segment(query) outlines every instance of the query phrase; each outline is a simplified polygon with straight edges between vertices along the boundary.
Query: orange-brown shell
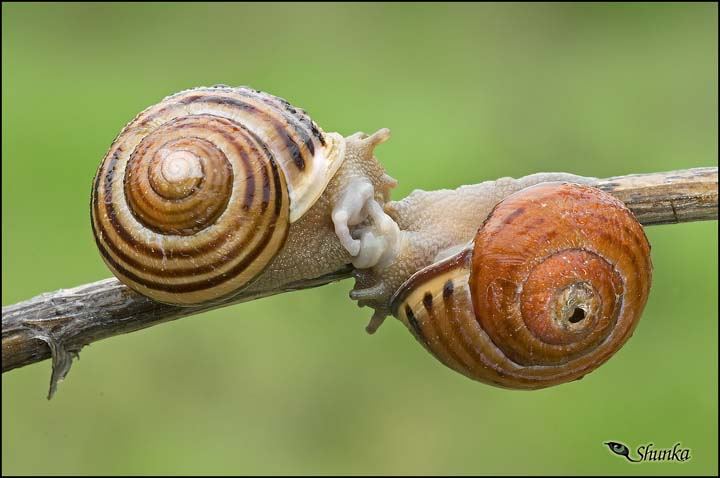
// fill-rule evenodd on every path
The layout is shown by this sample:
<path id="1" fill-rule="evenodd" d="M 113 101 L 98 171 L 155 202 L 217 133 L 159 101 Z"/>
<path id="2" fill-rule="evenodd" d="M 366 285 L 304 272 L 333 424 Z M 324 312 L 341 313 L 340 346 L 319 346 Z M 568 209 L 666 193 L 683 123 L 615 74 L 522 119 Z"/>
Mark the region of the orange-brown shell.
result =
<path id="1" fill-rule="evenodd" d="M 128 286 L 158 301 L 177 304 L 193 304 L 220 298 L 240 289 L 260 273 L 285 243 L 289 225 L 313 205 L 342 161 L 344 142 L 337 141 L 336 134 L 324 134 L 305 113 L 279 98 L 248 88 L 213 87 L 192 89 L 175 94 L 139 114 L 117 137 L 99 168 L 93 184 L 91 207 L 92 227 L 103 259 L 115 275 Z"/>
<path id="2" fill-rule="evenodd" d="M 628 340 L 637 324 L 648 297 L 651 281 L 650 247 L 642 227 L 622 202 L 598 189 L 565 183 L 542 183 L 509 196 L 495 207 L 478 232 L 471 247 L 452 257 L 423 269 L 404 284 L 393 299 L 393 312 L 426 348 L 444 364 L 473 379 L 507 388 L 536 389 L 579 379 L 605 362 Z"/>

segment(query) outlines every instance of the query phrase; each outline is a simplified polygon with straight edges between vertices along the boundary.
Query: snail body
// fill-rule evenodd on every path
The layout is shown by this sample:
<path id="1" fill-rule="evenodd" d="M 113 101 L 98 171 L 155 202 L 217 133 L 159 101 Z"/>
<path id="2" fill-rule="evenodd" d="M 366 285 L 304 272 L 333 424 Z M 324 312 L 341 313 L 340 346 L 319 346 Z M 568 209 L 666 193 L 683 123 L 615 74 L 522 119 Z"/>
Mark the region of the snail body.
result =
<path id="1" fill-rule="evenodd" d="M 398 289 L 391 300 L 391 311 L 402 321 L 421 344 L 445 365 L 473 379 L 507 388 L 536 389 L 578 379 L 602 364 L 625 343 L 635 329 L 647 299 L 651 281 L 650 248 L 642 228 L 622 202 L 594 188 L 566 183 L 543 183 L 510 195 L 495 207 L 470 243 L 460 251 L 417 272 Z"/>
<path id="2" fill-rule="evenodd" d="M 280 285 L 316 272 L 331 271 L 369 252 L 350 233 L 350 227 L 372 218 L 387 222 L 374 202 L 384 202 L 395 183 L 372 156 L 373 148 L 389 136 L 387 131 L 344 138 L 336 133 L 325 133 L 302 111 L 284 100 L 258 90 L 219 86 L 182 91 L 143 111 L 127 125 L 112 144 L 94 178 L 91 205 L 91 218 L 96 241 L 104 261 L 119 279 L 135 290 L 160 302 L 189 305 L 221 299 L 255 282 L 289 243 L 298 244 L 303 240 L 288 241 L 289 235 L 320 237 L 319 254 L 326 252 L 331 257 L 317 258 L 325 266 L 316 268 L 283 262 L 286 273 L 274 269 L 273 279 Z M 309 215 L 317 220 L 303 222 L 303 228 L 291 227 Z M 323 214 L 309 214 L 322 201 Z M 334 197 L 319 201 L 330 188 Z M 335 236 L 335 229 L 345 234 L 340 241 Z M 284 254 L 299 261 L 299 254 Z"/>

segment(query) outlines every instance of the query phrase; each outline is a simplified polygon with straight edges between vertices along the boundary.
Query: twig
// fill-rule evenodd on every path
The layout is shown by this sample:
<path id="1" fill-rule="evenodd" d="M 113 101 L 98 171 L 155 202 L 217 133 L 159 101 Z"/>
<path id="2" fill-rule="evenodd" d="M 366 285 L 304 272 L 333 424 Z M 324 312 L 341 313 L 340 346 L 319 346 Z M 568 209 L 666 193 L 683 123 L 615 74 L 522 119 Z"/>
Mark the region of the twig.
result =
<path id="1" fill-rule="evenodd" d="M 72 360 L 84 346 L 102 339 L 143 329 L 154 325 L 237 303 L 248 301 L 284 292 L 315 287 L 350 277 L 353 269 L 349 265 L 343 270 L 297 284 L 291 284 L 280 290 L 260 291 L 238 296 L 224 302 L 188 307 L 180 307 L 156 302 L 133 291 L 113 278 L 103 280 L 69 289 L 63 289 L 42 294 L 28 300 L 2 308 L 2 373 L 53 357 L 53 368 L 48 399 L 54 394 L 57 383 L 68 373 Z"/>
<path id="2" fill-rule="evenodd" d="M 54 393 L 56 384 L 68 373 L 73 357 L 86 345 L 105 338 L 127 333 L 186 316 L 283 292 L 314 287 L 350 277 L 353 269 L 349 265 L 343 269 L 321 277 L 288 285 L 281 290 L 262 290 L 240 295 L 223 303 L 190 307 L 178 307 L 157 303 L 134 292 L 112 278 L 77 287 L 42 294 L 29 300 L 2 308 L 2 373 L 53 357 L 53 369 L 49 397 Z M 612 194 L 625 202 L 643 225 L 666 224 L 702 220 L 718 219 L 718 168 L 712 167 L 668 172 L 622 176 L 598 180 L 595 186 Z"/>
<path id="3" fill-rule="evenodd" d="M 718 219 L 718 167 L 708 167 L 657 173 L 627 175 L 600 180 L 595 186 L 613 195 L 624 202 L 644 226 Z"/>

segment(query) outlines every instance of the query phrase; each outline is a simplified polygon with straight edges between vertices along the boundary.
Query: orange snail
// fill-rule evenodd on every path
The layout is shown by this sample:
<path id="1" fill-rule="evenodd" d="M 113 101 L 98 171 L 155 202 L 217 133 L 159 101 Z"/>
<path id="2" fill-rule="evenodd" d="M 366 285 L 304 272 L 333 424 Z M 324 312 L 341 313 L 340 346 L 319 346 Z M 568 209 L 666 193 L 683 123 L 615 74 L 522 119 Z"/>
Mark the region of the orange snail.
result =
<path id="1" fill-rule="evenodd" d="M 360 133 L 344 138 L 336 133 L 325 133 L 304 112 L 282 99 L 250 88 L 219 86 L 182 91 L 141 112 L 126 126 L 112 144 L 96 174 L 92 187 L 91 218 L 96 241 L 104 261 L 121 281 L 139 293 L 165 303 L 189 305 L 218 300 L 257 284 L 279 288 L 284 284 L 337 271 L 349 263 L 371 266 L 380 258 L 376 253 L 379 241 L 370 230 L 360 237 L 352 236 L 349 229 L 361 223 L 390 231 L 394 224 L 381 209 L 396 181 L 388 176 L 372 154 L 374 147 L 390 136 L 386 128 L 370 136 Z"/>
<path id="2" fill-rule="evenodd" d="M 419 342 L 445 365 L 475 380 L 506 388 L 537 389 L 579 379 L 605 362 L 628 340 L 639 320 L 650 290 L 652 265 L 650 259 L 650 247 L 642 227 L 621 201 L 597 189 L 581 185 L 555 182 L 538 184 L 510 195 L 495 206 L 470 243 L 459 251 L 420 270 L 399 287 L 390 300 L 390 311 L 403 322 Z"/>

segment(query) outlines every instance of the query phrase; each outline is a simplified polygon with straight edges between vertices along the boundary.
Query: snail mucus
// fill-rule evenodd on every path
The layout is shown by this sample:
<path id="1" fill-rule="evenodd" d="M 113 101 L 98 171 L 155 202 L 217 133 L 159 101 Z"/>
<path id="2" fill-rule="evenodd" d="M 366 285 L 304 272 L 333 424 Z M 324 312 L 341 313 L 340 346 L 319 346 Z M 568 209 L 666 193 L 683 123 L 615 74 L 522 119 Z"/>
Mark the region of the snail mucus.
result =
<path id="1" fill-rule="evenodd" d="M 561 173 L 540 173 L 517 179 L 505 178 L 451 190 L 415 191 L 402 201 L 390 202 L 390 189 L 397 185 L 373 155 L 374 148 L 389 137 L 389 130 L 347 136 L 324 132 L 307 114 L 282 99 L 250 88 L 219 86 L 182 91 L 143 111 L 125 127 L 112 144 L 95 176 L 91 202 L 92 227 L 104 262 L 123 283 L 154 300 L 179 305 L 219 301 L 246 290 L 276 288 L 295 281 L 318 277 L 352 264 L 356 282 L 350 297 L 375 310 L 367 331 L 374 332 L 388 315 L 395 315 L 430 353 L 445 365 L 473 379 L 505 388 L 535 389 L 579 379 L 602 364 L 626 342 L 636 326 L 648 296 L 651 280 L 650 248 L 642 228 L 622 202 L 591 186 L 593 179 Z"/>

